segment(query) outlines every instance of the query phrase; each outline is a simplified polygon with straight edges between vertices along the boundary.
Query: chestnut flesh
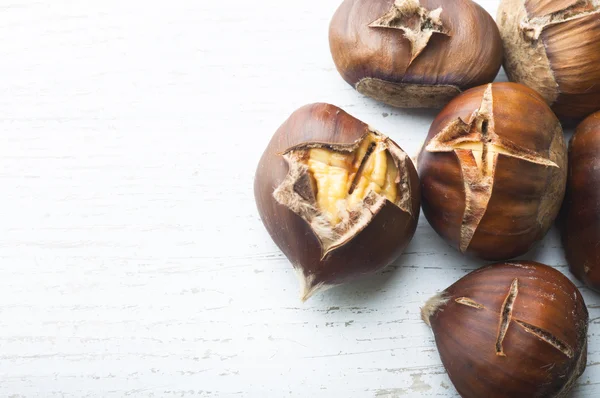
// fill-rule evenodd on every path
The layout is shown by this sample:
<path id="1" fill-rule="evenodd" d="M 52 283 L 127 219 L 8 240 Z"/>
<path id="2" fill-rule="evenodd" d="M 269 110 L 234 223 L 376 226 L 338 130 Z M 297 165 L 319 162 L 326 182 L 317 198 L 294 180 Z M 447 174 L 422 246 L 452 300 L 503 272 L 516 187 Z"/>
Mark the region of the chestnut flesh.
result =
<path id="1" fill-rule="evenodd" d="M 262 220 L 270 235 L 295 268 L 301 282 L 301 299 L 305 300 L 318 291 L 376 271 L 388 265 L 398 257 L 414 235 L 420 211 L 419 179 L 411 160 L 393 141 L 337 107 L 327 104 L 311 104 L 303 107 L 294 112 L 276 132 L 261 158 L 256 173 L 254 189 L 257 206 Z"/>
<path id="2" fill-rule="evenodd" d="M 600 0 L 502 0 L 498 12 L 497 19 L 505 48 L 504 67 L 510 80 L 524 84 L 538 91 L 551 106 L 558 116 L 564 119 L 580 119 L 600 109 L 600 30 Z"/>
<path id="3" fill-rule="evenodd" d="M 569 151 L 569 174 L 566 194 L 561 217 L 562 237 L 567 259 L 572 273 L 589 287 L 600 293 L 600 112 L 596 112 L 584 120 L 578 127 L 571 141 Z"/>
<path id="4" fill-rule="evenodd" d="M 422 316 L 425 322 L 431 326 L 442 362 L 453 384 L 463 398 L 545 397 L 549 398 L 565 396 L 586 367 L 588 314 L 583 298 L 573 283 L 557 270 L 542 264 L 531 262 L 516 262 L 491 265 L 468 274 L 441 293 L 430 299 L 422 309 Z"/>
<path id="5" fill-rule="evenodd" d="M 455 0 L 451 2 L 440 0 L 345 0 L 333 16 L 329 32 L 330 49 L 336 66 L 343 79 L 362 94 L 396 107 L 415 108 L 441 108 L 464 90 L 493 81 L 499 70 L 502 62 L 502 43 L 496 23 L 484 9 L 470 0 Z"/>
<path id="6" fill-rule="evenodd" d="M 564 196 L 567 168 L 566 145 L 560 123 L 543 99 L 531 89 L 515 83 L 494 83 L 469 90 L 450 102 L 434 120 L 418 160 L 418 166 L 421 185 L 423 212 L 431 225 L 444 239 L 463 253 L 469 253 L 484 259 L 498 261 L 516 257 L 525 253 L 547 233 L 558 213 Z"/>

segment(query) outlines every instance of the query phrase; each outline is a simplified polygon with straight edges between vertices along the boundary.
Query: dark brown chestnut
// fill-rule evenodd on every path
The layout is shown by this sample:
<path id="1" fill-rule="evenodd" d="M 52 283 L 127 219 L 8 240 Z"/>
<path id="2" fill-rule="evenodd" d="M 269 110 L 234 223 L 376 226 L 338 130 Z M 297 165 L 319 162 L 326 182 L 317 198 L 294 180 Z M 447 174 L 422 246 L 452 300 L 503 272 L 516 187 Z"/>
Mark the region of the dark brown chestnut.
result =
<path id="1" fill-rule="evenodd" d="M 566 146 L 561 125 L 541 96 L 531 89 L 515 83 L 494 83 L 469 90 L 456 98 L 445 107 L 433 122 L 418 161 L 419 175 L 421 180 L 423 212 L 436 232 L 463 253 L 470 253 L 487 260 L 504 260 L 524 254 L 545 235 L 558 214 L 564 196 L 567 168 Z"/>
<path id="2" fill-rule="evenodd" d="M 418 176 L 410 158 L 393 141 L 337 107 L 327 104 L 312 104 L 298 109 L 276 132 L 260 160 L 256 174 L 254 187 L 256 203 L 262 220 L 270 235 L 295 268 L 301 281 L 301 297 L 304 301 L 317 291 L 378 270 L 388 265 L 398 257 L 414 235 L 419 215 L 420 200 Z"/>
<path id="3" fill-rule="evenodd" d="M 558 116 L 564 119 L 580 119 L 600 109 L 600 30 L 600 0 L 502 0 L 499 7 L 497 19 L 505 50 L 504 67 L 510 80 L 524 84 L 538 91 L 551 106 Z"/>
<path id="4" fill-rule="evenodd" d="M 442 362 L 453 384 L 463 398 L 473 398 L 542 397 L 547 398 L 564 397 L 586 368 L 588 314 L 583 298 L 573 283 L 557 270 L 542 264 L 531 262 L 517 262 L 491 265 L 477 270 L 467 275 L 439 294 L 430 299 L 422 309 L 423 320 L 431 326 Z"/>
<path id="5" fill-rule="evenodd" d="M 343 79 L 362 94 L 396 107 L 421 108 L 441 108 L 464 90 L 493 81 L 499 70 L 502 62 L 502 44 L 498 28 L 491 16 L 477 4 L 469 0 L 454 0 L 450 2 L 441 0 L 345 0 L 334 15 L 329 30 L 330 49 L 337 68 Z"/>
<path id="6" fill-rule="evenodd" d="M 565 200 L 561 217 L 563 243 L 571 272 L 588 286 L 600 293 L 600 112 L 596 112 L 586 119 L 579 125 L 571 141 L 569 151 L 569 173 Z"/>

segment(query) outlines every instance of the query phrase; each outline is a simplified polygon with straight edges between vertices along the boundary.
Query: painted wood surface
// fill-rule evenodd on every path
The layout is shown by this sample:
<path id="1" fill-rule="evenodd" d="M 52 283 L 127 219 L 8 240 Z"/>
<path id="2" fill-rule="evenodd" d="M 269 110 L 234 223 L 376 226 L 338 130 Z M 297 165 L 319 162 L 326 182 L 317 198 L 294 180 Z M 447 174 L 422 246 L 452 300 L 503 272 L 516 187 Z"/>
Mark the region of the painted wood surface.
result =
<path id="1" fill-rule="evenodd" d="M 380 274 L 327 292 L 301 305 L 292 268 L 270 239 L 257 216 L 252 193 L 254 168 L 272 133 L 293 110 L 308 102 L 329 101 L 386 133 L 412 154 L 418 150 L 436 111 L 397 111 L 356 94 L 337 74 L 328 50 L 327 28 L 339 0 L 277 1 L 273 0 L 241 1 L 174 0 L 169 2 L 133 1 L 0 0 L 0 255 L 0 397 L 123 397 L 453 397 L 457 396 L 442 366 L 430 331 L 419 318 L 419 307 L 427 298 L 483 263 L 462 257 L 439 238 L 422 217 L 414 240 L 399 261 Z M 575 389 L 574 397 L 600 397 L 600 297 L 582 288 L 591 316 L 588 368 Z M 553 265 L 571 278 L 555 230 L 527 258 Z M 480 2 L 494 15 L 497 0 Z"/>

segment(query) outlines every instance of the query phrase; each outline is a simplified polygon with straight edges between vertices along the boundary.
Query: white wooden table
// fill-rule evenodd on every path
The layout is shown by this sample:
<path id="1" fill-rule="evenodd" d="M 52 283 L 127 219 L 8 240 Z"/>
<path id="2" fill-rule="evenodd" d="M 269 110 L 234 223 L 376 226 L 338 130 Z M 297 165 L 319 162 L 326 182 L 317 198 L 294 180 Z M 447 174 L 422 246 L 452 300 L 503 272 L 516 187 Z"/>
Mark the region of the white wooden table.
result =
<path id="1" fill-rule="evenodd" d="M 373 277 L 328 291 L 301 305 L 292 268 L 269 238 L 256 213 L 252 190 L 255 165 L 274 130 L 294 109 L 308 102 L 329 101 L 391 136 L 407 151 L 414 154 L 424 138 L 436 111 L 403 111 L 384 106 L 355 93 L 338 75 L 328 52 L 327 29 L 338 0 L 283 1 L 279 0 L 68 1 L 0 0 L 0 397 L 140 396 L 145 397 L 452 397 L 457 396 L 441 365 L 431 332 L 419 318 L 419 306 L 430 296 L 484 263 L 464 258 L 435 235 L 423 216 L 413 242 L 395 265 Z M 591 317 L 588 368 L 575 389 L 575 398 L 600 396 L 600 296 L 582 288 Z M 556 231 L 552 232 L 528 258 L 555 266 L 569 276 Z M 494 16 L 497 0 L 482 2 Z"/>

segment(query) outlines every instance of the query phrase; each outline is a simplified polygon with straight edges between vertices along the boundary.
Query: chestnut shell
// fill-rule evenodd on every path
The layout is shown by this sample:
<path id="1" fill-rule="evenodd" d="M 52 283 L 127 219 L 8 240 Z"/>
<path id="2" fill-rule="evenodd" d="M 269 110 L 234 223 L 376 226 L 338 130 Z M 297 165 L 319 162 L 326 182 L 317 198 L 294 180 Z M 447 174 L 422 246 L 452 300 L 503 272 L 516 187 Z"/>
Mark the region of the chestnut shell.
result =
<path id="1" fill-rule="evenodd" d="M 557 270 L 542 264 L 525 261 L 491 265 L 472 272 L 429 301 L 423 309 L 424 320 L 432 327 L 440 356 L 451 380 L 463 398 L 550 397 L 563 397 L 586 368 L 588 312 L 581 294 L 572 282 Z"/>
<path id="2" fill-rule="evenodd" d="M 543 238 L 558 215 L 565 191 L 567 167 L 566 146 L 559 121 L 538 93 L 525 86 L 513 83 L 494 83 L 469 90 L 453 100 L 443 109 L 433 122 L 418 160 L 418 168 L 422 186 L 422 202 L 423 212 L 432 227 L 450 244 L 460 250 L 486 260 L 499 261 L 519 256 L 530 250 L 536 242 Z M 468 222 L 465 215 L 467 196 L 464 178 L 465 174 L 456 152 L 431 152 L 427 150 L 428 143 L 449 125 L 458 120 L 467 122 L 482 104 L 485 93 L 491 85 L 493 100 L 492 109 L 496 135 L 525 153 L 534 153 L 555 163 L 558 167 L 549 167 L 499 153 L 488 203 L 467 248 L 460 248 L 463 225 Z M 481 190 L 482 186 L 474 186 L 473 190 Z"/>
<path id="3" fill-rule="evenodd" d="M 591 288 L 600 292 L 600 112 L 596 112 L 584 120 L 578 127 L 571 141 L 569 151 L 569 172 L 566 195 L 561 216 L 562 226 L 562 237 L 568 263 L 573 274 Z"/>
<path id="4" fill-rule="evenodd" d="M 440 17 L 443 28 L 448 34 L 433 33 L 421 53 L 412 61 L 412 46 L 404 31 L 397 28 L 372 27 L 372 23 L 386 14 L 395 5 L 395 0 L 345 0 L 333 16 L 329 32 L 330 49 L 337 69 L 345 81 L 362 93 L 393 106 L 413 108 L 441 108 L 452 98 L 464 90 L 493 81 L 501 66 L 503 49 L 497 25 L 489 14 L 475 2 L 468 0 L 455 0 L 451 2 L 440 0 L 404 0 L 404 3 L 414 2 L 430 13 L 441 7 Z"/>
<path id="5" fill-rule="evenodd" d="M 316 287 L 327 288 L 379 270 L 393 262 L 402 252 L 412 238 L 416 229 L 420 210 L 420 196 L 418 176 L 410 158 L 406 155 L 405 168 L 399 168 L 400 173 L 408 173 L 408 183 L 410 191 L 410 214 L 389 201 L 374 215 L 370 222 L 347 243 L 329 253 L 323 259 L 321 244 L 309 224 L 297 214 L 274 199 L 274 191 L 285 179 L 289 170 L 288 164 L 282 155 L 292 148 L 315 143 L 325 147 L 353 144 L 372 131 L 367 125 L 334 105 L 319 103 L 303 106 L 293 113 L 276 132 L 268 145 L 259 162 L 255 177 L 254 190 L 257 207 L 262 221 L 273 240 L 290 261 L 299 274 L 302 285 L 301 298 L 308 299 L 310 290 Z M 388 138 L 389 142 L 402 152 L 399 147 Z"/>
<path id="6" fill-rule="evenodd" d="M 499 5 L 497 19 L 505 50 L 504 67 L 510 80 L 527 85 L 540 93 L 560 118 L 566 121 L 580 120 L 593 112 L 600 110 L 600 25 L 600 3 L 594 0 L 502 0 Z"/>

